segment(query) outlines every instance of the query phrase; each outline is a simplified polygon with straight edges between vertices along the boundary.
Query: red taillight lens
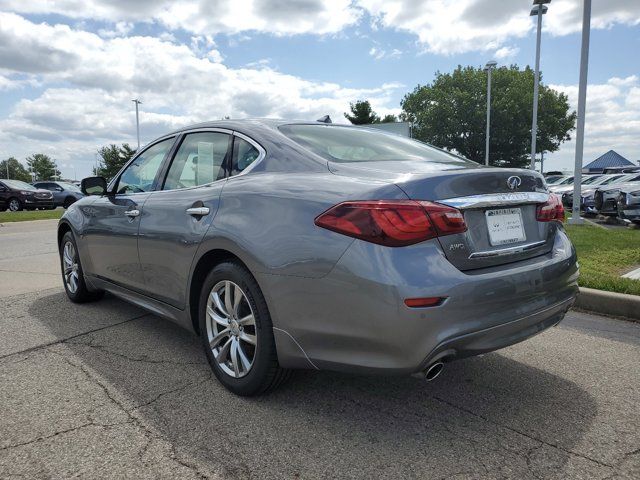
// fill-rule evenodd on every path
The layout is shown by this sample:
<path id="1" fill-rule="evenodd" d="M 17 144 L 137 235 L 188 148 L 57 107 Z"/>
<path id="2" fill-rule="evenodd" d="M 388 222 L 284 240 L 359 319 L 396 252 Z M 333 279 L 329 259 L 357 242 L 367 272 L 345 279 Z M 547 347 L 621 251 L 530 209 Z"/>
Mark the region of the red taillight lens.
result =
<path id="1" fill-rule="evenodd" d="M 538 205 L 536 214 L 537 220 L 542 222 L 557 221 L 564 222 L 564 217 L 565 215 L 564 208 L 559 196 L 552 193 L 546 203 Z"/>
<path id="2" fill-rule="evenodd" d="M 340 203 L 329 209 L 315 219 L 315 225 L 346 235 L 382 245 L 393 247 L 410 245 L 439 236 L 462 232 L 466 231 L 466 225 L 460 211 L 450 207 L 425 201 L 421 202 L 410 200 L 380 200 L 376 201 L 357 201 Z"/>

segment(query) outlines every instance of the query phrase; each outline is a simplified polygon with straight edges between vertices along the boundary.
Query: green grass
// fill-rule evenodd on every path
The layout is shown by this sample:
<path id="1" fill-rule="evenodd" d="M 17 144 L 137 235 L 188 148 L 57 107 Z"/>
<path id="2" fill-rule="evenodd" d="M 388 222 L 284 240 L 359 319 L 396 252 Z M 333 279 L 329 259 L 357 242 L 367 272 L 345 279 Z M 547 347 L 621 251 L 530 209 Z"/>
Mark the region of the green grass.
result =
<path id="1" fill-rule="evenodd" d="M 0 212 L 0 223 L 27 221 L 35 220 L 54 219 L 59 219 L 65 210 L 59 208 L 54 210 L 44 210 L 26 211 L 12 212 L 10 211 Z"/>
<path id="2" fill-rule="evenodd" d="M 640 281 L 620 277 L 620 275 L 640 266 L 640 230 L 633 230 L 625 228 L 606 229 L 590 225 L 565 225 L 566 229 L 577 251 L 580 268 L 579 285 L 584 287 L 629 294 L 640 295 Z"/>

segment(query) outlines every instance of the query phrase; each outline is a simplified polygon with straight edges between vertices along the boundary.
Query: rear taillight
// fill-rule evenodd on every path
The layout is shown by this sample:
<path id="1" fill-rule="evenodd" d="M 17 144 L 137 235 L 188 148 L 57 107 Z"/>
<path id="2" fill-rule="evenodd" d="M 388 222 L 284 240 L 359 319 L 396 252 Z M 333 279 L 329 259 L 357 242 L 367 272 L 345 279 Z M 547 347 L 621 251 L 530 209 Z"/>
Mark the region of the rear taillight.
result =
<path id="1" fill-rule="evenodd" d="M 555 194 L 551 193 L 546 203 L 538 205 L 536 214 L 537 220 L 542 222 L 557 221 L 563 222 L 565 214 L 563 205 L 559 197 Z"/>
<path id="2" fill-rule="evenodd" d="M 404 246 L 413 244 L 440 236 L 464 232 L 467 228 L 462 213 L 457 209 L 443 205 L 425 201 L 401 200 L 380 200 L 376 201 L 356 201 L 344 202 L 334 206 L 320 215 L 315 220 L 315 225 L 346 235 L 382 245 L 393 247 Z"/>

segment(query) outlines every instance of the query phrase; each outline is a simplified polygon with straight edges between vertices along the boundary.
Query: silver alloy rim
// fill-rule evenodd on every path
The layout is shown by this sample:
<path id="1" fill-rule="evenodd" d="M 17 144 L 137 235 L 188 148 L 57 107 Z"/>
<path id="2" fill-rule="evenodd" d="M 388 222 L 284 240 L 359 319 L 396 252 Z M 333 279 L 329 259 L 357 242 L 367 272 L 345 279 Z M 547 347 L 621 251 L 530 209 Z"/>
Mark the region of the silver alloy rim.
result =
<path id="1" fill-rule="evenodd" d="M 241 378 L 248 374 L 254 363 L 257 345 L 257 334 L 254 313 L 244 291 L 236 284 L 230 281 L 220 281 L 211 290 L 208 297 L 206 311 L 206 324 L 208 341 L 215 360 L 220 369 L 228 375 L 234 378 Z"/>
<path id="2" fill-rule="evenodd" d="M 63 251 L 63 259 L 65 284 L 70 293 L 76 293 L 78 287 L 79 281 L 78 266 L 75 247 L 71 241 L 67 241 L 64 246 Z"/>
<path id="3" fill-rule="evenodd" d="M 9 210 L 12 211 L 18 211 L 18 210 L 20 206 L 19 201 L 15 199 L 12 199 L 9 205 Z"/>

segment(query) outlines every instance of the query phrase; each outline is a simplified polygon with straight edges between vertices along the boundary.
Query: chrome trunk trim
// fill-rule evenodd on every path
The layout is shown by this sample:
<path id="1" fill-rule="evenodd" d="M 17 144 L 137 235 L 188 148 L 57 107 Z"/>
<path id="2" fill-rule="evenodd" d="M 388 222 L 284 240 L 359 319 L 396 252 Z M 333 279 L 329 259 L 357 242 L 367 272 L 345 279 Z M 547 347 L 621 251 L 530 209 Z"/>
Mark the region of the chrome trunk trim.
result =
<path id="1" fill-rule="evenodd" d="M 535 192 L 514 192 L 512 193 L 505 193 L 485 194 L 451 198 L 439 200 L 435 200 L 436 202 L 460 209 L 480 208 L 509 205 L 532 204 L 546 203 L 549 197 L 549 193 Z"/>
<path id="2" fill-rule="evenodd" d="M 468 258 L 470 259 L 477 258 L 485 258 L 489 257 L 511 255 L 519 253 L 539 247 L 546 244 L 546 241 L 538 241 L 540 242 L 529 243 L 529 244 L 487 251 L 477 252 L 470 254 Z"/>

